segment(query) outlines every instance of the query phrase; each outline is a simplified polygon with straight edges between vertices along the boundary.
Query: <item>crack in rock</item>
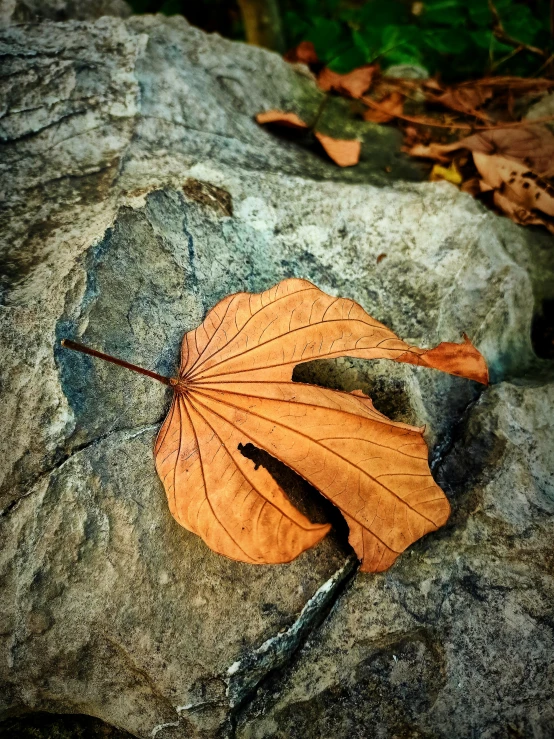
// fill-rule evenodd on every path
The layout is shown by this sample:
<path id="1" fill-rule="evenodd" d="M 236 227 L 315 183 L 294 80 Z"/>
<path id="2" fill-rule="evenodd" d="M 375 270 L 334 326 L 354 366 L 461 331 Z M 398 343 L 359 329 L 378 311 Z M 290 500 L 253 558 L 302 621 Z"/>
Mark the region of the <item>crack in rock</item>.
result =
<path id="1" fill-rule="evenodd" d="M 483 394 L 488 389 L 484 386 L 479 388 L 478 393 L 475 397 L 468 402 L 459 415 L 449 432 L 445 434 L 444 439 L 437 446 L 430 456 L 429 465 L 432 474 L 435 477 L 439 469 L 454 448 L 456 442 L 460 437 L 465 427 L 473 409 L 479 402 Z"/>
<path id="2" fill-rule="evenodd" d="M 159 732 L 164 730 L 170 727 L 177 727 L 181 724 L 179 720 L 175 722 L 171 722 L 163 723 L 158 725 L 153 728 L 150 734 L 151 738 L 154 739 Z"/>
<path id="3" fill-rule="evenodd" d="M 318 589 L 306 604 L 295 622 L 285 631 L 269 638 L 260 647 L 248 653 L 229 667 L 227 671 L 227 691 L 230 707 L 237 709 L 255 690 L 271 671 L 278 669 L 288 662 L 310 633 L 325 619 L 330 607 L 336 600 L 357 569 L 358 560 L 351 556 L 340 569 Z"/>
<path id="4" fill-rule="evenodd" d="M 117 429 L 111 430 L 91 440 L 76 446 L 64 455 L 54 464 L 43 472 L 32 481 L 18 498 L 10 502 L 4 509 L 0 510 L 0 519 L 3 519 L 13 512 L 18 507 L 22 500 L 31 495 L 34 490 L 39 483 L 54 472 L 62 467 L 77 454 L 85 450 L 98 444 L 114 434 L 127 434 L 126 439 L 131 439 L 141 434 L 150 430 L 154 430 L 159 426 L 159 422 L 156 423 L 129 429 Z"/>

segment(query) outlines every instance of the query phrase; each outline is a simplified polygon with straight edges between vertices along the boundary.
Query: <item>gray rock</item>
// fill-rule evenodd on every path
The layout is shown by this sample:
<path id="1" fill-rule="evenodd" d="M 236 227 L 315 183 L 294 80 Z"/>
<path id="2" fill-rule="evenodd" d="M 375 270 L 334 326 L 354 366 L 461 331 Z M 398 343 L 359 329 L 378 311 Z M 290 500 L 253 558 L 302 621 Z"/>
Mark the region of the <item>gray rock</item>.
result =
<path id="1" fill-rule="evenodd" d="M 532 387 L 504 382 L 486 391 L 475 406 L 463 432 L 437 474 L 453 504 L 454 513 L 447 527 L 432 539 L 415 544 L 410 554 L 385 574 L 370 578 L 356 577 L 324 625 L 312 635 L 292 667 L 267 684 L 240 718 L 237 736 L 243 739 L 314 737 L 520 737 L 548 738 L 554 729 L 554 665 L 549 657 L 554 649 L 553 616 L 554 576 L 551 542 L 554 531 L 554 469 L 552 451 L 554 389 L 551 383 Z"/>
<path id="2" fill-rule="evenodd" d="M 386 77 L 398 78 L 422 80 L 429 78 L 429 71 L 420 65 L 412 64 L 395 64 L 387 68 L 384 73 Z"/>
<path id="3" fill-rule="evenodd" d="M 364 157 L 360 167 L 340 171 L 307 141 L 292 141 L 256 125 L 252 116 L 267 108 L 291 109 L 309 120 L 323 100 L 312 82 L 272 53 L 203 34 L 179 18 L 156 16 L 12 25 L 1 32 L 4 60 L 0 82 L 2 155 L 0 349 L 2 357 L 0 469 L 0 624 L 0 716 L 29 711 L 90 714 L 140 737 L 216 737 L 248 732 L 286 731 L 280 712 L 300 690 L 311 710 L 325 689 L 318 675 L 344 670 L 344 714 L 365 722 L 356 685 L 379 685 L 364 661 L 380 643 L 383 691 L 389 685 L 387 649 L 401 642 L 406 663 L 418 662 L 414 700 L 431 728 L 448 712 L 452 735 L 463 735 L 468 721 L 481 733 L 496 722 L 492 698 L 472 710 L 449 711 L 455 698 L 443 698 L 430 714 L 435 694 L 454 684 L 440 670 L 479 675 L 475 688 L 463 681 L 467 700 L 481 701 L 483 680 L 494 686 L 502 669 L 508 670 L 499 694 L 516 707 L 521 684 L 507 662 L 506 646 L 519 635 L 518 655 L 531 646 L 527 622 L 517 609 L 529 602 L 541 624 L 549 624 L 547 593 L 552 581 L 535 554 L 545 550 L 551 519 L 545 496 L 519 500 L 517 523 L 486 526 L 468 502 L 482 494 L 481 474 L 506 483 L 487 488 L 487 505 L 503 510 L 505 491 L 524 496 L 545 488 L 548 448 L 543 438 L 551 386 L 530 387 L 551 370 L 533 355 L 529 334 L 535 300 L 553 298 L 552 238 L 499 218 L 449 184 L 418 183 L 422 173 L 399 153 L 396 132 L 356 120 L 338 100 L 323 111 L 320 126 L 336 134 L 361 137 Z M 404 338 L 422 346 L 458 340 L 465 330 L 487 357 L 496 386 L 486 392 L 467 381 L 418 368 L 347 360 L 300 365 L 295 379 L 370 393 L 379 409 L 396 419 L 425 423 L 432 463 L 456 510 L 448 527 L 416 545 L 385 577 L 353 576 L 343 522 L 316 492 L 267 455 L 245 450 L 275 474 L 297 505 L 315 521 L 333 520 L 335 533 L 290 565 L 252 568 L 217 556 L 171 518 L 153 465 L 152 442 L 170 399 L 165 389 L 151 380 L 61 349 L 58 339 L 68 336 L 164 374 L 175 370 L 180 340 L 221 297 L 238 290 L 259 291 L 291 275 L 305 277 L 332 294 L 351 297 Z M 475 566 L 484 603 L 510 597 L 515 615 L 509 633 L 503 611 L 483 606 L 483 623 L 472 623 L 476 599 L 464 601 L 461 578 Z M 508 573 L 514 546 L 529 547 L 516 561 L 523 574 L 497 588 L 490 569 L 497 560 Z M 548 638 L 539 631 L 532 652 L 533 672 L 548 684 Z M 513 430 L 521 453 L 482 458 L 480 444 L 500 448 Z M 375 732 L 393 737 L 390 708 L 380 706 Z M 528 693 L 548 718 L 548 703 L 531 680 Z M 479 536 L 497 553 L 489 561 L 477 551 Z M 420 732 L 414 706 L 405 712 L 405 725 Z M 526 408 L 512 430 L 516 393 Z M 465 614 L 460 620 L 446 598 L 451 591 Z M 301 648 L 311 632 L 329 641 Z M 267 707 L 267 720 L 259 718 L 255 690 Z M 394 583 L 406 601 L 392 598 L 386 583 Z M 407 703 L 400 686 L 391 706 Z M 467 463 L 468 490 L 458 481 Z M 352 656 L 342 663 L 334 648 Z M 525 374 L 527 385 L 509 384 Z M 297 653 L 300 667 L 288 673 Z"/>
<path id="4" fill-rule="evenodd" d="M 0 0 L 0 27 L 14 23 L 24 23 L 46 19 L 54 21 L 63 21 L 71 19 L 78 20 L 94 20 L 104 16 L 114 16 L 124 18 L 130 17 L 132 11 L 128 3 L 124 0 Z"/>

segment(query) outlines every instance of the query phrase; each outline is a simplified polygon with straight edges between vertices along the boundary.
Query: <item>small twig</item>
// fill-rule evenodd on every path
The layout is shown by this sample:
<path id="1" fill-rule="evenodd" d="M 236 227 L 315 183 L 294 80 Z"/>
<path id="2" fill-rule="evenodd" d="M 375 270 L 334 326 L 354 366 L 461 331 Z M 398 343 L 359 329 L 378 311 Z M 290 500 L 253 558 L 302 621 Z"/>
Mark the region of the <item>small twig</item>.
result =
<path id="1" fill-rule="evenodd" d="M 538 69 L 536 73 L 533 74 L 533 77 L 537 76 L 547 67 L 554 62 L 554 54 L 551 54 L 543 65 Z"/>
<path id="2" fill-rule="evenodd" d="M 487 77 L 492 72 L 493 66 L 494 52 L 493 48 L 495 36 L 493 31 L 491 31 L 490 42 L 489 40 L 488 57 L 488 67 L 486 73 Z"/>
<path id="3" fill-rule="evenodd" d="M 169 378 L 156 373 L 99 351 L 93 349 L 68 339 L 62 339 L 60 344 L 64 347 L 73 350 L 113 363 L 117 365 L 147 376 L 160 382 L 166 385 L 174 385 L 178 382 L 173 378 Z"/>
<path id="4" fill-rule="evenodd" d="M 546 58 L 548 54 L 543 50 L 528 44 L 526 44 L 514 38 L 507 34 L 503 26 L 499 13 L 491 0 L 488 0 L 489 8 L 493 16 L 493 27 L 492 32 L 497 39 L 505 44 L 524 49 L 530 53 Z"/>
<path id="5" fill-rule="evenodd" d="M 499 66 L 508 61 L 523 50 L 524 50 L 524 46 L 520 46 L 515 48 L 512 52 L 496 62 L 490 66 L 491 72 L 494 72 Z"/>

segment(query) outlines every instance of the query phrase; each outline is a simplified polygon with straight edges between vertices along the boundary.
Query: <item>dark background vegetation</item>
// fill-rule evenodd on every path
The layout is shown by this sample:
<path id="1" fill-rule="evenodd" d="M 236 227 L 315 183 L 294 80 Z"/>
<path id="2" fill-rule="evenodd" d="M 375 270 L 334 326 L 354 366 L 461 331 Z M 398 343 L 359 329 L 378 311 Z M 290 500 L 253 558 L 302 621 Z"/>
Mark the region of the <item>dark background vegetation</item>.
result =
<path id="1" fill-rule="evenodd" d="M 238 40 L 245 38 L 245 6 L 279 6 L 284 48 L 291 48 L 303 40 L 312 41 L 321 60 L 336 71 L 345 72 L 364 63 L 379 61 L 383 67 L 405 63 L 422 65 L 433 74 L 439 73 L 444 80 L 466 79 L 492 73 L 532 76 L 544 73 L 544 59 L 528 49 L 532 47 L 545 51 L 547 60 L 553 50 L 552 0 L 495 0 L 492 9 L 489 0 L 356 0 L 195 0 L 131 0 L 132 9 L 138 13 L 183 14 L 193 25 Z M 498 32 L 498 18 L 504 31 L 503 37 Z"/>

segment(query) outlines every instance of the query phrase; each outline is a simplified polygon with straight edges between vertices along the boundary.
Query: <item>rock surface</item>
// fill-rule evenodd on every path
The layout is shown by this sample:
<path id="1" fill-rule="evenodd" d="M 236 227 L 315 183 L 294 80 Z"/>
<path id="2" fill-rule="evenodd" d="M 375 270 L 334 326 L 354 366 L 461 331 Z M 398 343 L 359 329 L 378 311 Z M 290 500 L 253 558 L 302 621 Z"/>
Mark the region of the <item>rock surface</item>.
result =
<path id="1" fill-rule="evenodd" d="M 126 18 L 130 16 L 132 11 L 126 0 L 0 0 L 0 25 L 24 23 L 46 19 L 54 21 L 63 21 L 71 19 L 78 20 L 94 20 L 104 16 L 112 16 Z"/>
<path id="2" fill-rule="evenodd" d="M 552 369 L 531 351 L 530 326 L 536 302 L 553 297 L 552 238 L 493 215 L 448 184 L 419 183 L 420 170 L 400 155 L 395 131 L 344 118 L 340 100 L 326 109 L 321 126 L 363 139 L 361 167 L 340 171 L 309 147 L 277 136 L 253 123 L 253 114 L 268 108 L 289 108 L 307 117 L 317 111 L 322 98 L 309 79 L 269 52 L 205 35 L 179 18 L 147 17 L 16 24 L 1 31 L 4 59 L 2 70 L 2 278 L 0 340 L 2 359 L 0 469 L 0 624 L 0 709 L 6 717 L 30 711 L 88 714 L 140 737 L 379 737 L 548 736 L 554 729 L 552 654 L 552 529 L 554 464 L 551 447 Z M 426 347 L 468 333 L 489 361 L 494 384 L 484 392 L 467 381 L 416 368 L 347 360 L 301 365 L 295 379 L 368 392 L 379 409 L 396 419 L 426 424 L 433 468 L 455 511 L 446 529 L 419 542 L 384 576 L 356 575 L 342 522 L 312 489 L 272 459 L 258 456 L 312 520 L 332 519 L 336 529 L 326 540 L 288 566 L 254 567 L 219 558 L 171 518 L 152 461 L 152 442 L 169 400 L 165 390 L 150 380 L 60 349 L 58 339 L 68 336 L 164 374 L 175 368 L 180 340 L 223 295 L 239 290 L 258 291 L 288 276 L 307 277 L 329 293 L 353 298 L 407 340 Z"/>
<path id="3" fill-rule="evenodd" d="M 245 739 L 272 737 L 291 739 L 316 736 L 359 737 L 550 737 L 554 726 L 554 663 L 546 656 L 554 652 L 552 605 L 554 594 L 554 558 L 550 543 L 554 534 L 554 478 L 551 460 L 554 388 L 550 383 L 532 387 L 505 382 L 486 390 L 475 405 L 461 435 L 438 470 L 438 479 L 451 499 L 455 511 L 447 527 L 380 578 L 356 578 L 320 631 L 312 635 L 289 671 L 270 681 L 241 716 L 236 736 Z"/>

